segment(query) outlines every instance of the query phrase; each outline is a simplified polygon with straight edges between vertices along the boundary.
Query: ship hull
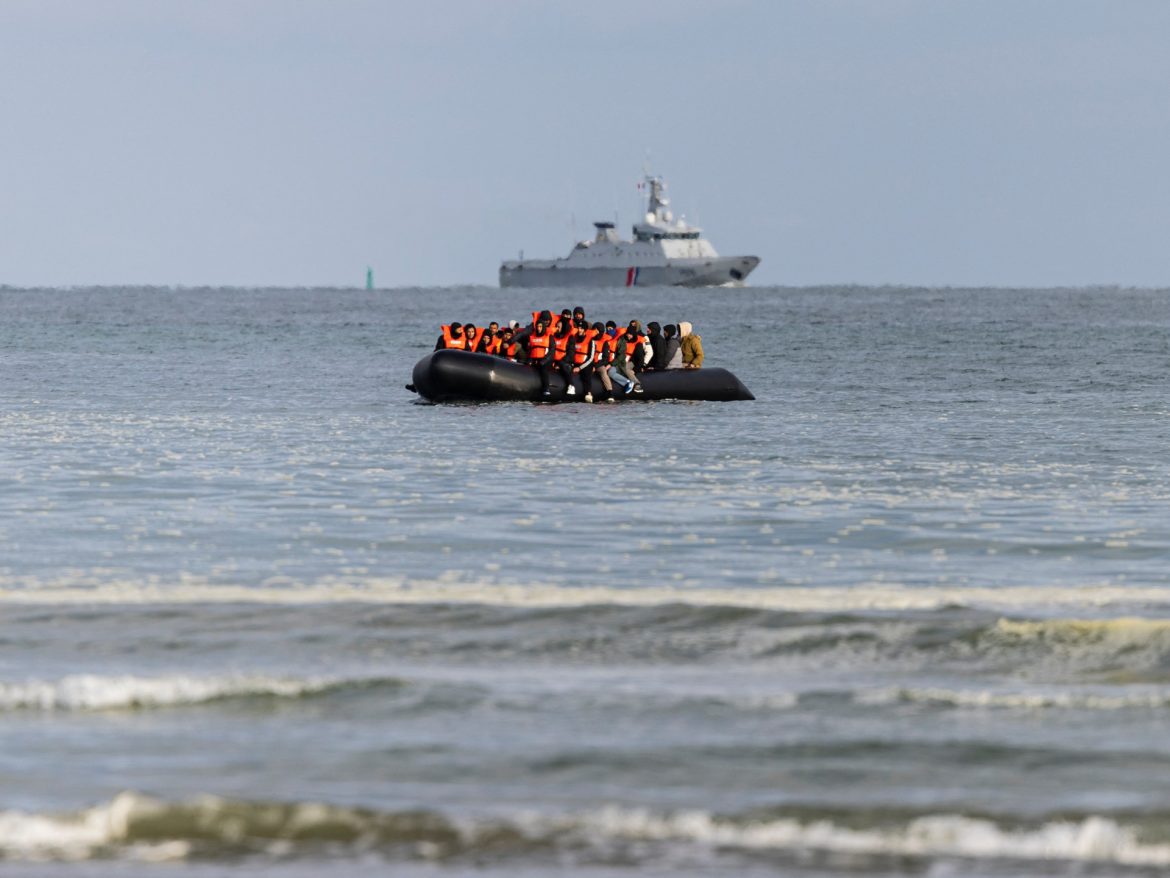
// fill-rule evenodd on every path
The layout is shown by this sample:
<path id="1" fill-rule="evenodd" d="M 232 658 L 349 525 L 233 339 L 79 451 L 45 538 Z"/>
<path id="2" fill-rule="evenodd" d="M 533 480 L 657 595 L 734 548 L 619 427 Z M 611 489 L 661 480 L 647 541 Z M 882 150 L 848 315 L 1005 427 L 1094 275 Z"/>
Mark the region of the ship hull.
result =
<path id="1" fill-rule="evenodd" d="M 536 368 L 490 355 L 454 350 L 439 350 L 424 357 L 414 367 L 410 389 L 432 402 L 547 401 L 542 395 L 540 378 Z M 615 389 L 618 399 L 661 400 L 672 399 L 722 401 L 753 400 L 754 396 L 734 374 L 722 368 L 702 368 L 694 370 L 673 370 L 643 373 L 638 377 L 644 392 L 627 396 Z M 565 382 L 558 371 L 553 370 L 548 384 L 553 401 L 583 401 L 581 395 L 567 396 Z M 591 391 L 599 400 L 604 390 L 598 377 L 593 375 Z"/>
<path id="2" fill-rule="evenodd" d="M 670 260 L 666 265 L 609 267 L 577 267 L 569 265 L 567 260 L 533 260 L 521 262 L 506 262 L 500 267 L 499 282 L 501 287 L 557 288 L 568 287 L 686 286 L 690 287 L 741 286 L 759 262 L 758 256 Z"/>

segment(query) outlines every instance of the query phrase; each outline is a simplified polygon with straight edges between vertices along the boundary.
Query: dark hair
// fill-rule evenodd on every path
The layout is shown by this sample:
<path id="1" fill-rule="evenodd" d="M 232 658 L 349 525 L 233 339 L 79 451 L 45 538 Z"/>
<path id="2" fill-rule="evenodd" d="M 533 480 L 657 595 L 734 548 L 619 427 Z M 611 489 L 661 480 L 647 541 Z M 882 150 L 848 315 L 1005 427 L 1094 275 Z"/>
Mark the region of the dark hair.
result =
<path id="1" fill-rule="evenodd" d="M 647 325 L 649 330 L 653 333 L 660 332 L 661 328 L 660 323 L 652 321 Z"/>
<path id="2" fill-rule="evenodd" d="M 457 329 L 462 329 L 462 323 L 454 322 L 449 325 L 450 330 L 453 331 Z"/>
<path id="3" fill-rule="evenodd" d="M 616 328 L 616 324 L 614 320 L 606 321 L 605 326 L 606 329 L 612 328 Z"/>
<path id="4" fill-rule="evenodd" d="M 573 310 L 573 315 L 579 314 L 583 315 L 586 313 L 583 307 L 579 306 L 575 306 Z"/>
<path id="5" fill-rule="evenodd" d="M 677 330 L 676 326 L 672 324 L 667 324 L 663 329 L 664 336 L 668 338 L 672 337 L 676 334 Z"/>
<path id="6" fill-rule="evenodd" d="M 550 322 L 552 314 L 546 309 L 539 313 L 538 318 L 546 322 Z"/>
<path id="7" fill-rule="evenodd" d="M 604 332 L 605 326 L 600 322 L 595 322 L 591 328 L 599 333 Z"/>

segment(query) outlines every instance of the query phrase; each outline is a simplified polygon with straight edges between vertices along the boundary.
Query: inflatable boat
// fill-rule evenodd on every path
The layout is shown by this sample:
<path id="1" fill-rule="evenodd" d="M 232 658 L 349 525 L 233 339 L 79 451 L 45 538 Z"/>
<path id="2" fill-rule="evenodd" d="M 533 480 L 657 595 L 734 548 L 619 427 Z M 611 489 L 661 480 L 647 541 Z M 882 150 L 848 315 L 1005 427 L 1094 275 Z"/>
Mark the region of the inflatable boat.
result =
<path id="1" fill-rule="evenodd" d="M 433 402 L 476 401 L 546 401 L 566 402 L 583 401 L 583 395 L 567 395 L 565 382 L 558 370 L 552 370 L 549 381 L 550 397 L 542 397 L 540 377 L 535 367 L 486 354 L 454 350 L 439 350 L 427 355 L 415 365 L 408 389 Z M 735 375 L 725 369 L 704 367 L 700 369 L 647 372 L 638 375 L 643 392 L 626 394 L 615 384 L 615 397 L 620 400 L 699 400 L 720 401 L 753 400 L 754 396 Z M 596 399 L 601 399 L 604 389 L 598 377 L 593 375 L 591 391 Z"/>

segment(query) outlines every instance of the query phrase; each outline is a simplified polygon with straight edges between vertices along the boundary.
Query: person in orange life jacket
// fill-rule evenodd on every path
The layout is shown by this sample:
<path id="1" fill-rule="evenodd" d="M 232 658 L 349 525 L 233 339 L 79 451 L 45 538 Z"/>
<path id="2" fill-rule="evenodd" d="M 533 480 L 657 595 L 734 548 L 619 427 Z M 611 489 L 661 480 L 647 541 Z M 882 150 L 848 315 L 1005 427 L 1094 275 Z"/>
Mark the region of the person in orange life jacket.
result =
<path id="1" fill-rule="evenodd" d="M 480 340 L 475 349 L 478 353 L 497 354 L 500 346 L 500 339 L 489 324 L 489 327 L 483 330 Z"/>
<path id="2" fill-rule="evenodd" d="M 613 336 L 606 334 L 605 326 L 599 322 L 595 322 L 592 327 L 594 333 L 595 353 L 594 371 L 599 378 L 604 389 L 604 400 L 614 402 L 613 387 L 609 374 L 609 369 L 613 359 Z"/>
<path id="3" fill-rule="evenodd" d="M 464 324 L 463 329 L 465 341 L 465 349 L 474 352 L 478 350 L 481 339 L 485 330 L 477 328 L 474 324 Z"/>
<path id="4" fill-rule="evenodd" d="M 593 403 L 593 396 L 591 391 L 592 377 L 596 360 L 596 344 L 590 331 L 589 325 L 582 319 L 575 324 L 575 329 L 569 348 L 571 367 L 570 380 L 578 379 L 582 387 L 581 393 L 585 402 Z"/>
<path id="5" fill-rule="evenodd" d="M 604 342 L 608 360 L 608 368 L 606 372 L 606 376 L 619 384 L 624 392 L 629 392 L 634 383 L 624 375 L 624 366 L 626 361 L 624 331 L 619 331 L 613 319 L 605 322 Z"/>
<path id="6" fill-rule="evenodd" d="M 682 358 L 680 342 L 677 336 L 677 329 L 675 325 L 669 324 L 663 328 L 664 338 L 664 356 L 665 364 L 662 368 L 667 370 L 682 369 Z"/>
<path id="7" fill-rule="evenodd" d="M 631 323 L 623 335 L 617 337 L 613 368 L 623 377 L 625 386 L 624 391 L 627 395 L 633 393 L 640 393 L 644 390 L 636 377 L 635 363 L 643 360 L 643 346 L 639 333 Z"/>
<path id="8" fill-rule="evenodd" d="M 553 324 L 551 315 L 548 309 L 535 314 L 534 321 L 521 329 L 518 324 L 514 327 L 513 342 L 519 345 L 522 350 L 527 348 L 527 341 L 529 337 L 533 332 L 537 323 L 543 322 L 545 329 L 551 333 Z"/>
<path id="9" fill-rule="evenodd" d="M 552 366 L 555 351 L 552 335 L 544 321 L 539 317 L 526 337 L 526 355 L 525 360 L 528 364 L 536 367 L 541 383 L 541 393 L 543 397 L 550 397 L 549 382 L 549 376 Z"/>
<path id="10" fill-rule="evenodd" d="M 635 372 L 640 373 L 645 370 L 645 366 L 649 363 L 652 353 L 648 338 L 642 330 L 639 321 L 631 320 L 627 327 L 625 335 L 625 344 L 627 348 L 627 356 Z"/>
<path id="11" fill-rule="evenodd" d="M 438 338 L 434 350 L 436 351 L 446 349 L 464 349 L 465 345 L 465 337 L 462 324 L 454 322 L 445 327 Z"/>
<path id="12" fill-rule="evenodd" d="M 514 341 L 515 331 L 510 327 L 506 327 L 501 330 L 499 337 L 501 341 L 496 355 L 504 357 L 511 360 L 515 360 L 520 348 L 518 343 Z"/>
<path id="13" fill-rule="evenodd" d="M 553 347 L 553 366 L 561 373 L 566 385 L 565 396 L 576 396 L 576 391 L 572 381 L 572 360 L 571 351 L 573 335 L 573 329 L 568 318 L 564 318 L 552 337 Z"/>
<path id="14" fill-rule="evenodd" d="M 646 366 L 647 370 L 660 370 L 664 368 L 664 353 L 665 341 L 661 333 L 661 325 L 657 322 L 649 322 L 647 326 L 647 332 L 645 337 L 649 343 L 651 355 L 649 362 Z"/>

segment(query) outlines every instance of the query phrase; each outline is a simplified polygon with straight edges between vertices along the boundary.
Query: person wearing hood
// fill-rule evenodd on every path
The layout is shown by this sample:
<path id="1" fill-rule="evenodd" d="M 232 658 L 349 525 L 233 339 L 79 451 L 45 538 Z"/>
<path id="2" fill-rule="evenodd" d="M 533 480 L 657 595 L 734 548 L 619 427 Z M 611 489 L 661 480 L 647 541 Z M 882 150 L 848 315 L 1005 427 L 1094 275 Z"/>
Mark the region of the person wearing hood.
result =
<path id="1" fill-rule="evenodd" d="M 664 339 L 663 350 L 664 365 L 660 368 L 667 370 L 681 369 L 683 365 L 680 343 L 676 325 L 669 324 L 663 328 Z"/>
<path id="2" fill-rule="evenodd" d="M 467 340 L 461 323 L 456 322 L 441 326 L 442 331 L 437 340 L 434 350 L 454 349 L 463 350 L 467 348 Z"/>
<path id="3" fill-rule="evenodd" d="M 651 356 L 647 368 L 651 370 L 661 370 L 665 368 L 665 340 L 661 332 L 660 323 L 652 321 L 647 324 L 647 332 L 645 337 L 649 343 Z"/>
<path id="4" fill-rule="evenodd" d="M 690 322 L 683 321 L 679 322 L 680 346 L 682 357 L 682 366 L 686 369 L 697 369 L 703 367 L 704 355 L 701 338 L 698 334 L 693 331 L 693 326 Z"/>

